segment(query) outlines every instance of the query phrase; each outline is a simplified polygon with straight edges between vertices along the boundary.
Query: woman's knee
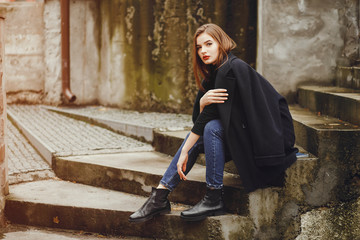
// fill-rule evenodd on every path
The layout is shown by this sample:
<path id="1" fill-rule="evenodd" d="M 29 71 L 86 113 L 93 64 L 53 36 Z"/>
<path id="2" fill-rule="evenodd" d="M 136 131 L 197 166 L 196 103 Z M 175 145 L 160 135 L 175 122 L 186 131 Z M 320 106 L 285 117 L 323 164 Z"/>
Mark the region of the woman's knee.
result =
<path id="1" fill-rule="evenodd" d="M 204 137 L 206 136 L 215 135 L 221 137 L 223 136 L 223 128 L 221 123 L 220 120 L 216 119 L 217 120 L 212 120 L 208 122 L 205 126 L 204 131 Z"/>

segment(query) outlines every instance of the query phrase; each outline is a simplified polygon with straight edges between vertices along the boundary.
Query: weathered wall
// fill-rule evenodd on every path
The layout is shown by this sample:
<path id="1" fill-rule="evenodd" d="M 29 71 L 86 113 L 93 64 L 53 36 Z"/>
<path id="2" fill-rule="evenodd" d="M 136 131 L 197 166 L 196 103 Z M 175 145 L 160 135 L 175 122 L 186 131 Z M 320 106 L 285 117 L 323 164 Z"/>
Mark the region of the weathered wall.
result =
<path id="1" fill-rule="evenodd" d="M 76 104 L 90 104 L 98 102 L 103 104 L 143 110 L 180 111 L 189 111 L 195 94 L 195 85 L 192 73 L 190 47 L 194 31 L 200 25 L 207 22 L 214 22 L 224 28 L 239 46 L 234 53 L 255 67 L 257 11 L 257 1 L 246 0 L 232 1 L 188 0 L 184 1 L 166 0 L 111 0 L 107 1 L 93 0 L 82 1 L 70 1 L 71 67 L 71 88 L 78 99 Z M 259 20 L 257 69 L 284 95 L 292 101 L 297 86 L 303 82 L 330 83 L 334 80 L 334 68 L 337 64 L 348 65 L 352 63 L 358 52 L 356 18 L 357 0 L 316 1 L 304 0 L 293 1 L 287 0 L 259 0 Z M 4 5 L 11 6 L 6 14 L 10 33 L 6 40 L 10 46 L 8 52 L 7 64 L 13 74 L 8 77 L 8 101 L 19 100 L 57 104 L 61 103 L 60 7 L 59 0 L 46 0 L 45 3 L 10 3 Z"/>
<path id="2" fill-rule="evenodd" d="M 190 111 L 196 91 L 191 64 L 191 45 L 193 33 L 199 25 L 209 22 L 214 22 L 222 26 L 239 45 L 234 53 L 255 67 L 256 11 L 256 3 L 250 0 L 234 1 L 217 1 L 213 4 L 209 4 L 209 0 L 196 1 L 150 0 L 146 1 L 138 0 L 112 0 L 106 1 L 92 0 L 70 1 L 70 43 L 71 87 L 72 91 L 77 97 L 76 104 L 90 104 L 98 102 L 102 104 L 142 110 L 177 111 Z M 45 70 L 44 99 L 46 103 L 57 104 L 61 103 L 61 88 L 60 7 L 59 0 L 46 0 L 44 8 L 44 56 Z"/>
<path id="3" fill-rule="evenodd" d="M 340 56 L 344 45 L 343 34 L 342 15 L 348 1 L 344 0 L 326 0 L 322 1 L 300 0 L 296 1 L 288 0 L 259 0 L 259 6 L 258 11 L 259 19 L 257 69 L 284 95 L 288 95 L 295 92 L 298 85 L 304 82 L 321 83 L 325 83 L 330 84 L 334 79 L 336 61 Z"/>
<path id="4" fill-rule="evenodd" d="M 239 44 L 236 53 L 245 60 L 254 64 L 255 60 L 255 45 L 246 45 L 249 36 L 254 36 L 256 29 L 256 3 L 247 0 L 234 2 L 234 1 L 195 1 L 151 0 L 147 1 L 133 0 L 114 0 L 110 1 L 101 1 L 100 9 L 101 13 L 101 30 L 100 69 L 101 75 L 99 81 L 99 103 L 143 110 L 178 111 L 189 111 L 196 92 L 191 66 L 191 47 L 192 37 L 197 27 L 204 23 L 213 22 L 223 27 Z"/>
<path id="5" fill-rule="evenodd" d="M 43 51 L 43 21 L 42 17 L 43 9 L 43 3 L 38 3 L 34 2 L 30 3 L 22 2 L 24 3 L 1 3 L 0 6 L 1 11 L 6 18 L 6 31 L 5 42 L 6 46 L 5 53 L 6 59 L 5 64 L 8 71 L 6 84 L 6 88 L 8 96 L 8 102 L 19 101 L 24 101 L 33 103 L 40 102 L 42 97 L 44 82 L 44 73 L 43 68 L 44 64 Z"/>
<path id="6" fill-rule="evenodd" d="M 5 206 L 5 195 L 8 194 L 8 182 L 7 177 L 8 171 L 7 171 L 6 148 L 5 132 L 6 126 L 6 104 L 5 83 L 4 49 L 4 20 L 0 15 L 0 226 L 4 226 L 5 222 L 5 216 L 4 212 Z"/>

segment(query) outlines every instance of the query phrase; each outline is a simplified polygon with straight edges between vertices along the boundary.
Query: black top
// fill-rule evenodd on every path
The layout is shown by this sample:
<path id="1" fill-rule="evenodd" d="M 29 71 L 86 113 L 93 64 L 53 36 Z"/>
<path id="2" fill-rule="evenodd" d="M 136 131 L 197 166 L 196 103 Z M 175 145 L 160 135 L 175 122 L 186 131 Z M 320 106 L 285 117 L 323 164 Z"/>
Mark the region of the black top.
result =
<path id="1" fill-rule="evenodd" d="M 191 131 L 196 134 L 202 136 L 204 131 L 205 125 L 210 121 L 216 119 L 220 119 L 219 113 L 218 111 L 217 104 L 212 104 L 205 106 L 202 112 L 200 114 L 200 101 L 201 97 L 205 94 L 205 92 L 199 91 L 195 101 L 192 118 L 193 118 L 194 125 Z M 211 70 L 211 77 L 208 81 L 204 80 L 202 83 L 202 85 L 206 91 L 213 89 L 214 89 L 215 85 L 215 82 L 217 71 Z"/>

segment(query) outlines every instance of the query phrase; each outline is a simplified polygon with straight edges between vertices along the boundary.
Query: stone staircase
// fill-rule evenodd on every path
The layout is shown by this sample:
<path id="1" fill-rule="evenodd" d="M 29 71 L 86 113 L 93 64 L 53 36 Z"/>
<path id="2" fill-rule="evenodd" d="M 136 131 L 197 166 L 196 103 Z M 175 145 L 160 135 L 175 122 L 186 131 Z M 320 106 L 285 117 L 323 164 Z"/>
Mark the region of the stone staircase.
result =
<path id="1" fill-rule="evenodd" d="M 151 186 L 156 186 L 171 160 L 172 156 L 180 145 L 191 125 L 190 116 L 179 115 L 175 116 L 164 115 L 168 120 L 168 126 L 161 121 L 161 114 L 149 115 L 136 115 L 140 122 L 131 121 L 135 116 L 113 109 L 103 111 L 99 108 L 68 108 L 37 106 L 8 106 L 9 117 L 43 157 L 50 164 L 58 179 L 35 181 L 11 185 L 6 204 L 6 216 L 12 223 L 86 231 L 112 235 L 149 237 L 159 239 L 293 239 L 307 231 L 302 224 L 304 215 L 315 209 L 356 195 L 356 188 L 349 183 L 359 171 L 360 131 L 355 118 L 349 118 L 349 123 L 327 115 L 323 108 L 309 99 L 313 99 L 312 95 L 327 95 L 324 89 L 317 87 L 301 87 L 299 91 L 299 106 L 291 106 L 298 146 L 307 156 L 299 158 L 297 162 L 287 170 L 285 187 L 262 189 L 246 195 L 234 166 L 231 162 L 227 164 L 224 180 L 224 196 L 228 214 L 223 216 L 210 217 L 203 221 L 195 223 L 188 223 L 180 219 L 179 213 L 200 200 L 205 192 L 205 176 L 204 157 L 200 155 L 198 162 L 188 176 L 189 180 L 181 183 L 169 198 L 173 202 L 171 214 L 160 216 L 149 222 L 138 224 L 130 224 L 127 217 L 144 203 L 151 190 Z M 160 122 L 157 126 L 149 123 Z"/>

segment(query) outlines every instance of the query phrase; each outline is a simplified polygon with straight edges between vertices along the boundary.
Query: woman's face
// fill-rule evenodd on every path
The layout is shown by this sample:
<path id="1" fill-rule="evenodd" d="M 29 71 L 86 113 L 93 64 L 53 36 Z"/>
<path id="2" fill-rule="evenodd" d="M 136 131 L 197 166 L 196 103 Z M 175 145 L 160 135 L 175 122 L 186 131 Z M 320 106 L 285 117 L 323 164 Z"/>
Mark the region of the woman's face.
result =
<path id="1" fill-rule="evenodd" d="M 218 58 L 219 54 L 219 45 L 211 36 L 204 32 L 197 37 L 196 42 L 197 53 L 202 60 L 205 64 L 214 64 Z"/>

